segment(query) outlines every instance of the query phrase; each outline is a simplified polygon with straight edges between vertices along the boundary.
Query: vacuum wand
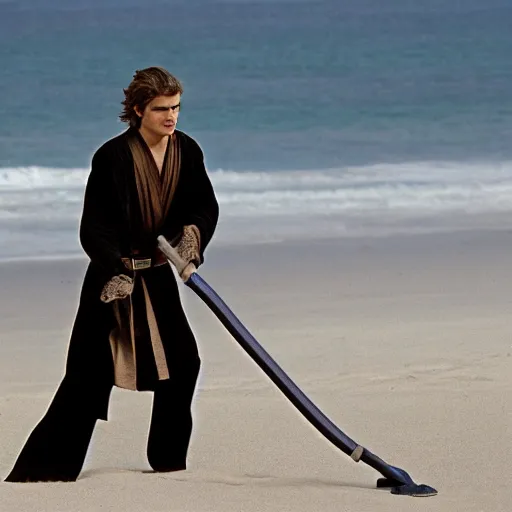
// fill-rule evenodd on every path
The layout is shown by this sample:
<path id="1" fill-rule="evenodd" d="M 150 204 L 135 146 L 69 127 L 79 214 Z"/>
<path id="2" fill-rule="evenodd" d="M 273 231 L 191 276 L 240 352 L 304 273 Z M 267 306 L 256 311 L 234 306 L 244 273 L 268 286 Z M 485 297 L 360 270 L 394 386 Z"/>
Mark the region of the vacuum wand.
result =
<path id="1" fill-rule="evenodd" d="M 345 434 L 315 406 L 265 350 L 246 328 L 217 294 L 195 271 L 185 283 L 189 287 L 200 297 L 242 347 L 289 400 L 314 427 L 332 443 L 356 462 L 362 461 L 385 476 L 377 481 L 377 488 L 390 488 L 393 494 L 416 496 L 432 496 L 437 494 L 436 490 L 429 486 L 416 484 L 405 470 L 390 465 L 363 447 L 359 445 Z M 159 248 L 176 268 L 180 275 L 187 264 L 163 236 L 158 236 Z"/>

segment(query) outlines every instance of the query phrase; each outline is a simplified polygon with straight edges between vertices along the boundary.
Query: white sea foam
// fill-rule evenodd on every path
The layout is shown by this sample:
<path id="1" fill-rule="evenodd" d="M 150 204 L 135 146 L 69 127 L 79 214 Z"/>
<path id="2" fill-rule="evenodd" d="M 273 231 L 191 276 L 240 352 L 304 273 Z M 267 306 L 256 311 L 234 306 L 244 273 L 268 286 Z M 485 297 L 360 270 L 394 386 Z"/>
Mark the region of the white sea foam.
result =
<path id="1" fill-rule="evenodd" d="M 385 164 L 337 169 L 300 171 L 238 172 L 226 170 L 211 171 L 210 175 L 220 204 L 221 216 L 217 238 L 219 242 L 254 242 L 328 236 L 380 235 L 396 232 L 442 231 L 472 227 L 496 228 L 512 210 L 512 162 L 478 164 L 435 162 Z M 30 238 L 35 253 L 48 256 L 57 252 L 66 254 L 80 251 L 76 235 L 88 169 L 57 169 L 37 167 L 0 169 L 0 239 L 3 243 L 0 256 L 26 256 L 26 241 Z"/>

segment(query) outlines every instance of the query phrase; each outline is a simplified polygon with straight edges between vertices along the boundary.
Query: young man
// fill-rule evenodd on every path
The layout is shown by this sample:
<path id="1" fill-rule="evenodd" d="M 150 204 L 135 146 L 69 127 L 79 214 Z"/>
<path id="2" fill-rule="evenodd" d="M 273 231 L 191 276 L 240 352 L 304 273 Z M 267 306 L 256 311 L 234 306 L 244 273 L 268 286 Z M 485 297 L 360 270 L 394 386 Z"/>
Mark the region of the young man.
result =
<path id="1" fill-rule="evenodd" d="M 185 281 L 203 261 L 203 254 L 215 230 L 218 218 L 218 204 L 204 166 L 202 150 L 193 139 L 176 129 L 183 89 L 180 82 L 165 69 L 152 67 L 137 71 L 125 92 L 124 109 L 119 118 L 130 125 L 127 131 L 105 143 L 94 155 L 86 189 L 80 229 L 81 244 L 90 259 L 82 289 L 79 306 L 70 341 L 65 375 L 46 414 L 31 434 L 6 481 L 13 482 L 51 481 L 75 481 L 80 473 L 97 419 L 107 420 L 109 398 L 112 387 L 154 392 L 152 416 L 147 446 L 148 461 L 155 471 L 173 471 L 186 469 L 186 459 L 192 428 L 191 405 L 200 365 L 196 342 L 181 305 L 177 284 L 171 267 L 157 247 L 157 236 L 164 235 L 189 264 L 180 276 Z"/>

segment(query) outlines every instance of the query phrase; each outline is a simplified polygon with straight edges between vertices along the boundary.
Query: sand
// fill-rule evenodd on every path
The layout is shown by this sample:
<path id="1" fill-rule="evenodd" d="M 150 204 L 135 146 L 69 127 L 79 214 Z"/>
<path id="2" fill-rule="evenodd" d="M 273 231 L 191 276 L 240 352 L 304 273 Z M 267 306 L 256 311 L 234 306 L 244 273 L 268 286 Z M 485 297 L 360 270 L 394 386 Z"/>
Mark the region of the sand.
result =
<path id="1" fill-rule="evenodd" d="M 252 333 L 315 404 L 349 436 L 390 463 L 408 471 L 415 481 L 436 487 L 440 495 L 428 498 L 400 497 L 374 487 L 379 474 L 362 463 L 356 464 L 310 426 L 239 346 L 190 289 L 181 287 L 186 308 L 198 339 L 203 365 L 194 405 L 195 424 L 187 471 L 170 474 L 153 474 L 144 456 L 152 394 L 113 390 L 109 422 L 98 422 L 81 477 L 76 483 L 28 484 L 0 484 L 0 511 L 185 511 L 189 512 L 322 511 L 509 511 L 511 504 L 512 416 L 511 257 L 512 235 L 508 232 L 468 232 L 451 234 L 329 240 L 316 242 L 224 247 L 211 246 L 201 274 L 227 302 Z M 0 263 L 0 301 L 4 318 L 0 327 L 0 479 L 5 478 L 30 431 L 44 413 L 63 374 L 67 344 L 86 262 L 81 260 Z"/>

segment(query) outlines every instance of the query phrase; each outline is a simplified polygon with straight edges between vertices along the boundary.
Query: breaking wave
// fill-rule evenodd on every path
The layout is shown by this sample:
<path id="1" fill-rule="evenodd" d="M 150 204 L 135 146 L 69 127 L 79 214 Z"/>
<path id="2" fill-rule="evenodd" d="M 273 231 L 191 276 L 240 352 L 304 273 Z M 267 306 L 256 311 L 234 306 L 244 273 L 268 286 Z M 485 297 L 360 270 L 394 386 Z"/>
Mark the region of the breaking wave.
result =
<path id="1" fill-rule="evenodd" d="M 385 233 L 456 229 L 466 222 L 465 226 L 478 225 L 477 216 L 485 213 L 493 215 L 512 211 L 512 162 L 491 163 L 414 162 L 320 170 L 294 171 L 242 172 L 226 170 L 209 171 L 220 205 L 219 241 L 253 242 L 312 236 L 376 235 Z M 0 234 L 6 247 L 18 254 L 18 248 L 28 236 L 40 240 L 39 253 L 50 254 L 50 244 L 62 252 L 78 250 L 76 235 L 88 169 L 63 169 L 36 167 L 0 168 Z M 487 221 L 483 227 L 495 227 Z M 49 253 L 44 248 L 46 239 Z"/>

